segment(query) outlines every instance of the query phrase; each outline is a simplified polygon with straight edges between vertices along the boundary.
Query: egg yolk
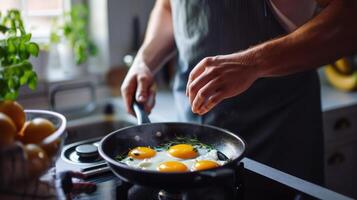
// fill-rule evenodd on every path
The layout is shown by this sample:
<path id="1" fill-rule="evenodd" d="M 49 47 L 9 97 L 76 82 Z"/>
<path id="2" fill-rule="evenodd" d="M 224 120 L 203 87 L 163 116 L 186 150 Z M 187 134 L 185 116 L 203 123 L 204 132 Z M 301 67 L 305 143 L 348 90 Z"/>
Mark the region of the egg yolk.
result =
<path id="1" fill-rule="evenodd" d="M 171 156 L 183 159 L 189 159 L 197 157 L 198 154 L 196 149 L 191 145 L 187 144 L 180 144 L 172 146 L 171 146 L 168 151 L 168 152 Z"/>
<path id="2" fill-rule="evenodd" d="M 188 171 L 188 169 L 186 165 L 180 162 L 176 161 L 168 161 L 160 164 L 157 168 L 158 171 L 163 172 L 184 172 Z"/>
<path id="3" fill-rule="evenodd" d="M 207 160 L 199 160 L 201 161 L 197 161 L 194 166 L 193 169 L 193 170 L 197 171 L 199 170 L 203 170 L 219 167 L 219 164 L 213 161 Z"/>
<path id="4" fill-rule="evenodd" d="M 137 159 L 141 159 L 150 158 L 156 155 L 156 151 L 148 147 L 137 147 L 133 149 L 128 153 L 129 157 Z"/>

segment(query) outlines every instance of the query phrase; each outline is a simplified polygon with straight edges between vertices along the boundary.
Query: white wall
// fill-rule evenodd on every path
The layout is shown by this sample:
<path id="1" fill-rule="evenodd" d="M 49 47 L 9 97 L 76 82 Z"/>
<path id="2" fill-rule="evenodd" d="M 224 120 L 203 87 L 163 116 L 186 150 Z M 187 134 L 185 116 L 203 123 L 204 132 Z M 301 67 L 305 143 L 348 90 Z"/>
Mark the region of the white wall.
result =
<path id="1" fill-rule="evenodd" d="M 110 66 L 109 59 L 110 57 L 109 52 L 109 46 L 108 13 L 108 0 L 89 0 L 90 18 L 90 34 L 98 48 L 98 55 L 94 57 L 89 59 L 89 72 L 99 74 L 106 71 Z"/>

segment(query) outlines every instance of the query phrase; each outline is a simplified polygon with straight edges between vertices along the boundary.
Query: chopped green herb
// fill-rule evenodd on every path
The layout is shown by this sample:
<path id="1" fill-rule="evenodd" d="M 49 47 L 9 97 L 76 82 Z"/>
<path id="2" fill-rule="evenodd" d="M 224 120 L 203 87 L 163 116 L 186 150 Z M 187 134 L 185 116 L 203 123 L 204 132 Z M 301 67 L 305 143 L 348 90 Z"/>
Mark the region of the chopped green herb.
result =
<path id="1" fill-rule="evenodd" d="M 215 148 L 211 145 L 204 144 L 202 143 L 196 138 L 180 137 L 178 136 L 173 140 L 169 142 L 163 144 L 159 146 L 154 148 L 154 149 L 158 151 L 167 150 L 172 146 L 179 144 L 189 144 L 196 147 L 200 148 L 204 148 L 212 150 Z"/>
<path id="2" fill-rule="evenodd" d="M 114 160 L 121 161 L 128 155 L 126 154 L 120 154 L 116 156 L 115 158 L 116 159 Z"/>

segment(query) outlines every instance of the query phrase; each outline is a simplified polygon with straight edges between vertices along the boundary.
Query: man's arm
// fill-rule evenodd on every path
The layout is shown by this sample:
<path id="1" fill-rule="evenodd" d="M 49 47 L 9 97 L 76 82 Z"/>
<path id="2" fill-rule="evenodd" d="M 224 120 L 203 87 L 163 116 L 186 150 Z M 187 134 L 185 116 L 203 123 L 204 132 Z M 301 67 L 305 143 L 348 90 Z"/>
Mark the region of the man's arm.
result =
<path id="1" fill-rule="evenodd" d="M 357 51 L 357 0 L 332 0 L 320 14 L 300 28 L 284 37 L 270 41 L 257 47 L 256 57 L 258 60 L 260 71 L 262 77 L 273 76 L 278 76 L 285 75 L 312 69 L 330 62 L 332 62 L 343 56 L 349 55 Z"/>
<path id="2" fill-rule="evenodd" d="M 244 51 L 232 54 L 206 58 L 196 65 L 190 74 L 189 80 L 187 84 L 186 93 L 189 97 L 192 107 L 192 111 L 199 114 L 203 114 L 207 112 L 224 99 L 238 95 L 250 87 L 257 78 L 267 77 L 282 76 L 304 71 L 311 70 L 317 67 L 335 60 L 340 57 L 357 52 L 357 0 L 318 0 L 327 5 L 320 13 L 320 14 L 295 31 L 285 36 L 261 44 Z"/>
<path id="3" fill-rule="evenodd" d="M 152 71 L 157 71 L 160 66 L 161 62 L 174 51 L 175 47 L 173 31 L 172 17 L 170 0 L 157 0 L 153 9 L 151 13 L 146 32 L 145 38 L 143 43 L 138 53 L 138 59 L 140 56 Z"/>
<path id="4" fill-rule="evenodd" d="M 170 0 L 157 0 L 151 14 L 148 25 L 144 41 L 136 56 L 132 65 L 121 87 L 121 92 L 128 112 L 133 114 L 132 109 L 134 95 L 138 102 L 144 104 L 147 112 L 150 112 L 154 105 L 155 91 L 151 90 L 154 80 L 154 74 L 161 66 L 162 61 L 170 55 L 175 49 L 171 11 Z"/>

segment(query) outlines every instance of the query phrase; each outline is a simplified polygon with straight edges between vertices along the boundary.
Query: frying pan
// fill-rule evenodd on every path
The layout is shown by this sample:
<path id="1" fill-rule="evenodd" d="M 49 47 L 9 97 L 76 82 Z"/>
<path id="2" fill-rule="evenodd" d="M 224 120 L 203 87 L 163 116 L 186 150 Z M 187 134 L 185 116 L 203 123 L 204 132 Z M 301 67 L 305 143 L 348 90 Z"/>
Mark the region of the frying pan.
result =
<path id="1" fill-rule="evenodd" d="M 246 146 L 244 140 L 235 134 L 226 130 L 213 126 L 190 123 L 169 122 L 167 123 L 151 123 L 141 104 L 135 102 L 133 106 L 139 125 L 123 128 L 109 134 L 101 140 L 99 147 L 99 152 L 102 157 L 107 163 L 112 172 L 122 180 L 131 183 L 149 187 L 170 189 L 181 188 L 189 188 L 209 185 L 219 183 L 218 179 L 224 177 L 230 177 L 236 168 L 243 156 Z M 127 166 L 126 164 L 119 162 L 115 159 L 116 156 L 126 154 L 129 150 L 139 146 L 149 146 L 154 147 L 174 140 L 178 137 L 196 138 L 201 142 L 208 145 L 211 145 L 218 150 L 220 159 L 230 158 L 226 164 L 216 168 L 200 171 L 188 172 L 166 173 L 155 171 L 144 170 Z M 226 183 L 224 178 L 219 182 Z"/>

